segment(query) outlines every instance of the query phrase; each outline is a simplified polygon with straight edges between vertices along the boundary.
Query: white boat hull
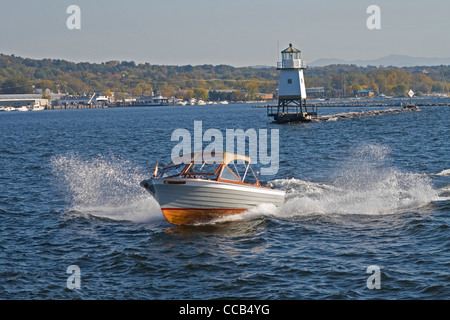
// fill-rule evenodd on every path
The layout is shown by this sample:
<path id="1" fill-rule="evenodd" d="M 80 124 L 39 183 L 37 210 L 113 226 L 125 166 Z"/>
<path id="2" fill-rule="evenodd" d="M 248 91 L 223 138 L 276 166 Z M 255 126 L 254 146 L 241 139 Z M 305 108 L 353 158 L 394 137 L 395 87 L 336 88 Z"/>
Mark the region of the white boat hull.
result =
<path id="1" fill-rule="evenodd" d="M 279 206 L 284 203 L 285 191 L 239 183 L 229 183 L 220 181 L 197 179 L 168 178 L 170 179 L 154 179 L 143 181 L 142 184 L 154 197 L 160 205 L 162 211 L 167 220 L 174 224 L 186 224 L 198 222 L 225 215 L 240 213 L 265 203 L 269 203 Z"/>

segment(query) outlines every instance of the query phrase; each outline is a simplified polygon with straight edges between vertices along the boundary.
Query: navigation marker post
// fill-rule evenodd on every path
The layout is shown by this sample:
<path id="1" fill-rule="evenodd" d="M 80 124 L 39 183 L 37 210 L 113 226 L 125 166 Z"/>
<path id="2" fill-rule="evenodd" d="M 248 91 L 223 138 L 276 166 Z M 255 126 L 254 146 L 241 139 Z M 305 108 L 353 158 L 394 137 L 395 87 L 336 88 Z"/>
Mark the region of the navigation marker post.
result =
<path id="1" fill-rule="evenodd" d="M 411 88 L 408 92 L 408 96 L 410 97 L 410 103 L 412 106 L 412 98 L 414 95 L 415 94 L 413 90 Z"/>
<path id="2" fill-rule="evenodd" d="M 415 94 L 413 90 L 411 89 L 410 89 L 407 94 L 410 98 L 410 103 L 405 106 L 407 108 L 417 108 L 417 106 L 416 105 L 412 103 L 412 98 Z"/>

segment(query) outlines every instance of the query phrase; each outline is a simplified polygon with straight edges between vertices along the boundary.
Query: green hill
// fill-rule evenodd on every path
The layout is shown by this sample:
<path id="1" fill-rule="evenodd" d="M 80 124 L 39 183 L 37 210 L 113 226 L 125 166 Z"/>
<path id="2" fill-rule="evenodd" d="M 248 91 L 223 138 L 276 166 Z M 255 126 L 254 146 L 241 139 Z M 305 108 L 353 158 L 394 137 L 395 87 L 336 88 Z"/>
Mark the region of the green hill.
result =
<path id="1" fill-rule="evenodd" d="M 137 64 L 132 61 L 110 61 L 102 63 L 76 63 L 58 59 L 32 59 L 0 54 L 0 93 L 31 93 L 36 88 L 49 89 L 56 92 L 75 94 L 96 92 L 105 95 L 115 93 L 116 98 L 156 93 L 169 97 L 173 96 L 184 98 L 199 96 L 203 97 L 207 91 L 236 90 L 236 99 L 255 99 L 257 93 L 277 93 L 279 73 L 275 67 L 234 67 L 226 65 L 170 66 L 165 65 Z M 427 66 L 397 68 L 391 67 L 381 68 L 350 65 L 330 65 L 323 67 L 314 67 L 305 69 L 306 87 L 323 87 L 327 90 L 340 90 L 348 96 L 353 95 L 355 91 L 365 88 L 389 95 L 403 95 L 405 88 L 412 88 L 416 93 L 448 92 L 446 79 L 450 78 L 449 66 Z"/>

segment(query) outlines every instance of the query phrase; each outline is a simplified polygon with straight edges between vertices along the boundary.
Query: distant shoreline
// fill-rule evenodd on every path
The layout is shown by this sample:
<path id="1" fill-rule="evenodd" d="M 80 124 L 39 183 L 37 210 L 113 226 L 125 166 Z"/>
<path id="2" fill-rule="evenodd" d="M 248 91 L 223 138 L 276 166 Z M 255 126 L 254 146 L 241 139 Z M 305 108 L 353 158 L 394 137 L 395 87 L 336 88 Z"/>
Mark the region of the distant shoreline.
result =
<path id="1" fill-rule="evenodd" d="M 413 104 L 419 107 L 436 106 L 450 106 L 450 96 L 444 97 L 429 96 L 427 97 L 417 97 L 411 98 L 395 97 L 387 99 L 375 98 L 363 98 L 359 99 L 355 98 L 318 99 L 307 99 L 307 106 L 313 108 L 349 108 L 353 107 L 366 108 L 402 108 L 412 103 Z M 184 105 L 174 105 L 170 104 L 166 105 L 129 105 L 112 104 L 108 105 L 62 105 L 46 106 L 46 110 L 65 110 L 88 109 L 130 108 L 146 108 L 163 107 L 167 108 L 176 107 L 184 108 L 199 107 L 204 107 L 219 108 L 226 107 L 228 104 Z M 250 105 L 254 108 L 277 108 L 277 103 L 276 99 L 271 101 L 249 101 L 229 102 L 230 105 L 236 105 L 243 104 Z M 0 111 L 5 111 L 4 109 Z"/>
<path id="2" fill-rule="evenodd" d="M 430 97 L 400 98 L 380 99 L 374 98 L 362 99 L 348 98 L 323 100 L 313 99 L 307 100 L 308 106 L 313 107 L 384 107 L 388 108 L 397 107 L 402 107 L 411 103 L 411 102 L 419 107 L 432 106 L 450 106 L 450 96 L 448 97 Z M 131 107 L 142 108 L 165 107 L 181 107 L 186 108 L 202 106 L 203 107 L 222 107 L 227 105 L 214 104 L 202 105 L 188 105 L 184 106 L 180 105 L 172 105 L 151 105 L 147 106 L 143 105 L 109 105 L 104 107 L 100 105 L 88 106 L 83 105 L 65 106 L 51 106 L 47 108 L 50 110 L 78 109 L 91 109 L 112 108 L 127 108 Z M 275 106 L 277 105 L 275 100 L 271 101 L 249 101 L 231 102 L 228 104 L 248 104 L 253 105 L 254 108 L 265 108 L 268 106 Z"/>

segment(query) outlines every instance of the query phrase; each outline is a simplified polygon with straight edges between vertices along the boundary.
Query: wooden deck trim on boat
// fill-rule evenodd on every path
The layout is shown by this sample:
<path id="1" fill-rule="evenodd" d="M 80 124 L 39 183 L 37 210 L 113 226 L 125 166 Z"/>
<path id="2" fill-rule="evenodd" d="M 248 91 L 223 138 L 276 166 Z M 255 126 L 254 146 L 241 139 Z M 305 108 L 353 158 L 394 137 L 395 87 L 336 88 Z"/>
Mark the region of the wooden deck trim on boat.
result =
<path id="1" fill-rule="evenodd" d="M 206 222 L 218 217 L 231 215 L 241 213 L 248 209 L 226 209 L 222 208 L 218 209 L 187 208 L 161 208 L 163 214 L 167 221 L 173 224 L 178 225 L 183 225 L 195 223 L 200 222 Z"/>

